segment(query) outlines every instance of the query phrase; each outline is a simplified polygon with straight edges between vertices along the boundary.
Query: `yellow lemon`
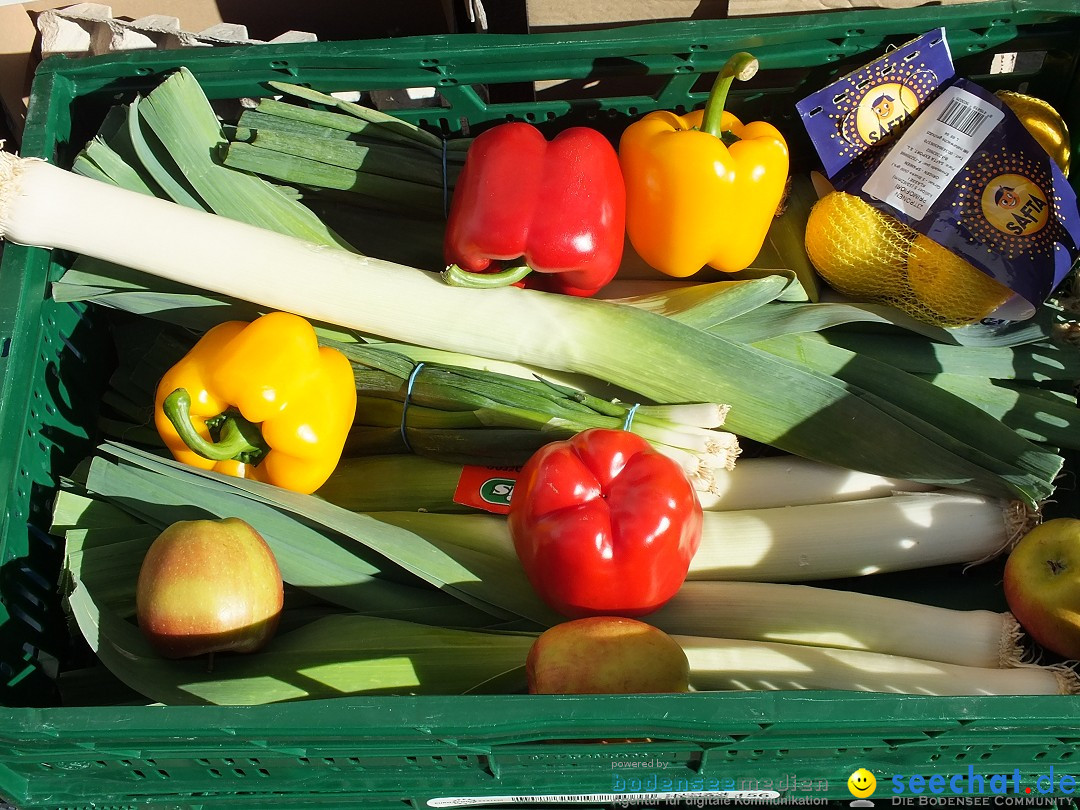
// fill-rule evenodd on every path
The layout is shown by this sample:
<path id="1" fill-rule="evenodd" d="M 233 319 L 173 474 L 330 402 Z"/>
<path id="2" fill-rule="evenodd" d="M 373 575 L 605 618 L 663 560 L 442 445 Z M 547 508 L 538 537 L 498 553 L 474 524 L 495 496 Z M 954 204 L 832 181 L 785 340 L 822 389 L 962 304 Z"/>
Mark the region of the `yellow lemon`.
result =
<path id="1" fill-rule="evenodd" d="M 941 326 L 955 326 L 978 321 L 988 315 L 1012 296 L 1012 291 L 936 242 L 920 234 L 915 238 L 907 257 L 907 273 L 914 299 L 915 310 L 911 314 Z"/>
<path id="2" fill-rule="evenodd" d="M 823 279 L 837 291 L 852 298 L 882 300 L 899 293 L 904 287 L 906 254 L 915 232 L 894 218 L 884 214 L 859 197 L 835 190 L 825 195 L 813 206 L 806 225 L 805 244 L 809 259 Z"/>
<path id="3" fill-rule="evenodd" d="M 942 327 L 952 327 L 977 322 L 991 313 L 1012 296 L 1011 291 L 951 251 L 854 195 L 835 191 L 824 195 L 812 208 L 806 227 L 805 243 L 808 256 L 820 276 L 837 291 L 856 300 L 884 303 L 893 306 L 922 321 Z"/>
<path id="4" fill-rule="evenodd" d="M 1049 154 L 1068 178 L 1071 155 L 1071 141 L 1066 123 L 1058 111 L 1047 102 L 1041 99 L 1017 92 L 1001 90 L 995 93 L 1012 111 L 1035 139 Z"/>
<path id="5" fill-rule="evenodd" d="M 873 794 L 876 788 L 876 778 L 872 773 L 864 768 L 860 768 L 851 774 L 848 780 L 848 788 L 852 795 L 858 798 L 866 798 Z"/>

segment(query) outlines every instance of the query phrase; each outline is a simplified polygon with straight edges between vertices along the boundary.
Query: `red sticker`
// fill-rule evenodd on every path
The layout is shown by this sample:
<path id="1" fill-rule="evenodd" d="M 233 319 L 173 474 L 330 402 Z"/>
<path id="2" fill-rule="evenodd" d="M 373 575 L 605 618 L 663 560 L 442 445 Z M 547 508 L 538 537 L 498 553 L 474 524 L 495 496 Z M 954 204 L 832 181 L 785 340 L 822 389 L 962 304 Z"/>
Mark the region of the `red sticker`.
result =
<path id="1" fill-rule="evenodd" d="M 508 514 L 510 498 L 520 470 L 518 467 L 498 467 L 464 466 L 453 497 L 455 503 L 498 514 Z"/>

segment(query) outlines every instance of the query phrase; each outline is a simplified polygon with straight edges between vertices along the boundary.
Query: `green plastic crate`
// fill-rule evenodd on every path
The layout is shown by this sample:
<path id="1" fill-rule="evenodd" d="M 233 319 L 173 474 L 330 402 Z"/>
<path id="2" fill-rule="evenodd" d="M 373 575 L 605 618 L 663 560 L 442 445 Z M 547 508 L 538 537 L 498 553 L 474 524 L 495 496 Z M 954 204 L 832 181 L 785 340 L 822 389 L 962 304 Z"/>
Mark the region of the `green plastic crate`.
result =
<path id="1" fill-rule="evenodd" d="M 93 308 L 54 303 L 47 294 L 66 257 L 8 244 L 0 268 L 0 484 L 5 495 L 0 522 L 0 799 L 29 808 L 258 807 L 390 808 L 444 806 L 447 798 L 554 796 L 546 805 L 609 806 L 613 792 L 776 788 L 785 798 L 850 803 L 846 778 L 861 766 L 878 776 L 878 804 L 890 803 L 892 775 L 1014 774 L 1038 796 L 1036 777 L 1080 772 L 1080 698 L 1014 697 L 948 698 L 851 693 L 792 692 L 588 697 L 496 696 L 347 698 L 246 708 L 59 705 L 51 677 L 73 650 L 57 595 L 60 543 L 45 532 L 56 477 L 70 470 L 94 445 L 95 408 L 111 367 L 108 329 Z M 1074 133 L 1080 132 L 1080 4 L 1073 0 L 989 0 L 965 5 L 659 24 L 573 34 L 521 36 L 460 35 L 359 42 L 140 52 L 76 61 L 49 59 L 36 74 L 22 153 L 65 163 L 93 132 L 110 105 L 154 84 L 164 72 L 188 65 L 213 99 L 266 95 L 266 81 L 279 78 L 331 91 L 437 87 L 440 105 L 401 114 L 439 133 L 459 134 L 516 117 L 554 128 L 580 122 L 616 133 L 634 116 L 655 108 L 688 109 L 703 102 L 714 71 L 734 50 L 751 50 L 764 67 L 750 87 L 739 87 L 733 103 L 746 117 L 767 116 L 789 133 L 795 153 L 813 159 L 794 112 L 794 101 L 894 44 L 944 25 L 960 72 L 992 88 L 1020 89 L 1045 98 L 1065 112 Z M 998 590 L 975 577 L 941 573 L 877 580 L 882 589 L 955 606 L 982 607 Z M 562 79 L 563 98 L 534 95 L 534 82 Z"/>

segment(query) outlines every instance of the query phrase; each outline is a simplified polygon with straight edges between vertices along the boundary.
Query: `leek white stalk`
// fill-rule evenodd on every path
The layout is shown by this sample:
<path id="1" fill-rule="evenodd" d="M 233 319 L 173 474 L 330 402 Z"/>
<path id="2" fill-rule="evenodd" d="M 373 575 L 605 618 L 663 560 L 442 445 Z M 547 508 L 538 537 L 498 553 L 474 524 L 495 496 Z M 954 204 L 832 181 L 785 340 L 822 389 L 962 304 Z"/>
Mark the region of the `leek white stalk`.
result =
<path id="1" fill-rule="evenodd" d="M 1066 666 L 1043 666 L 1027 665 L 1008 669 L 964 666 L 872 652 L 807 646 L 795 644 L 715 639 L 702 637 L 675 635 L 675 639 L 682 647 L 689 661 L 691 688 L 697 691 L 723 691 L 841 690 L 903 694 L 949 696 L 1015 695 L 1074 695 L 1080 692 L 1077 674 Z"/>
<path id="2" fill-rule="evenodd" d="M 714 465 L 705 470 L 696 463 L 691 473 L 702 507 L 707 511 L 744 510 L 869 499 L 906 491 L 926 491 L 928 487 L 919 483 L 863 474 L 790 456 L 739 458 L 735 470 L 729 472 Z M 460 464 L 408 454 L 360 455 L 344 458 L 320 494 L 338 505 L 358 512 L 406 511 L 455 512 L 466 511 L 453 503 L 453 496 L 463 468 Z M 675 454 L 680 464 L 688 460 L 681 452 Z"/>
<path id="3" fill-rule="evenodd" d="M 702 541 L 689 569 L 688 580 L 705 580 L 788 583 L 860 576 L 943 565 L 983 562 L 1007 550 L 1036 520 L 1020 503 L 958 493 L 937 492 L 896 495 L 889 498 L 798 507 L 704 513 Z M 455 546 L 518 564 L 505 517 L 485 514 L 443 514 L 400 512 L 379 512 L 378 519 L 407 528 L 452 554 Z"/>
<path id="4" fill-rule="evenodd" d="M 391 339 L 595 376 L 657 402 L 719 402 L 731 405 L 730 432 L 803 456 L 872 472 L 996 494 L 1015 494 L 1033 505 L 1053 492 L 1052 476 L 1028 466 L 1021 454 L 993 466 L 910 413 L 833 376 L 633 307 L 509 287 L 480 291 L 447 285 L 438 275 L 313 244 L 75 175 L 44 162 L 0 153 L 0 237 L 22 244 L 73 251 L 203 289 Z"/>
<path id="5" fill-rule="evenodd" d="M 912 481 L 873 475 L 788 455 L 739 459 L 737 468 L 729 472 L 714 470 L 712 489 L 707 492 L 699 492 L 699 500 L 705 510 L 735 510 L 828 503 L 884 497 L 901 492 L 932 491 L 933 486 Z"/>
<path id="6" fill-rule="evenodd" d="M 788 582 L 830 579 L 960 563 L 978 563 L 992 558 L 1008 549 L 1038 519 L 1019 502 L 953 492 L 901 493 L 887 498 L 753 510 L 706 512 L 702 541 L 689 569 L 688 579 Z"/>
<path id="7" fill-rule="evenodd" d="M 955 610 L 892 598 L 805 585 L 758 582 L 693 582 L 686 582 L 672 600 L 643 619 L 670 634 L 786 643 L 869 651 L 967 666 L 998 668 L 1015 667 L 1024 661 L 1019 622 L 1010 614 L 984 610 Z"/>
<path id="8" fill-rule="evenodd" d="M 620 310 L 592 300 L 582 307 L 579 300 L 507 287 L 480 291 L 445 284 L 438 275 L 324 247 L 76 175 L 40 160 L 0 153 L 0 238 L 17 243 L 83 253 L 167 279 L 374 334 L 442 349 L 544 366 L 559 357 L 565 367 L 587 373 L 597 370 L 598 342 L 607 327 L 602 311 L 614 317 Z M 643 348 L 650 336 L 641 334 L 638 339 Z M 177 241 L 167 247 L 161 240 L 172 237 Z M 668 375 L 648 374 L 659 381 Z"/>

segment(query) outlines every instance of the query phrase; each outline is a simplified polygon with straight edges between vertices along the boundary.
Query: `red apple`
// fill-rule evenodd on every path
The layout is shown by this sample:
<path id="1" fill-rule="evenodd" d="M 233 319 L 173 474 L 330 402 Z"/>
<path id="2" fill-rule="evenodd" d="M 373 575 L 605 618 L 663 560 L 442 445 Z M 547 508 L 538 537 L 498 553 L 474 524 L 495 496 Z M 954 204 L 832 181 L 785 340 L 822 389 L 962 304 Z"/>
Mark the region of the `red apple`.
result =
<path id="1" fill-rule="evenodd" d="M 236 517 L 217 520 L 180 521 L 169 526 L 154 540 L 143 561 L 137 582 L 136 610 L 139 627 L 155 650 L 164 657 L 179 658 L 226 651 L 245 653 L 260 650 L 275 634 L 283 605 L 283 582 L 275 557 L 264 539 L 252 526 Z"/>
<path id="2" fill-rule="evenodd" d="M 679 644 L 663 631 L 644 622 L 623 617 L 597 616 L 560 623 L 543 632 L 532 645 L 526 660 L 526 672 L 529 692 L 533 694 L 623 694 L 688 692 L 689 668 L 687 657 Z"/>
<path id="3" fill-rule="evenodd" d="M 1005 566 L 1003 583 L 1006 599 L 1012 614 L 1033 639 L 1044 648 L 1068 659 L 1080 659 L 1080 519 L 1058 518 L 1046 522 L 1029 531 L 1011 551 Z"/>

